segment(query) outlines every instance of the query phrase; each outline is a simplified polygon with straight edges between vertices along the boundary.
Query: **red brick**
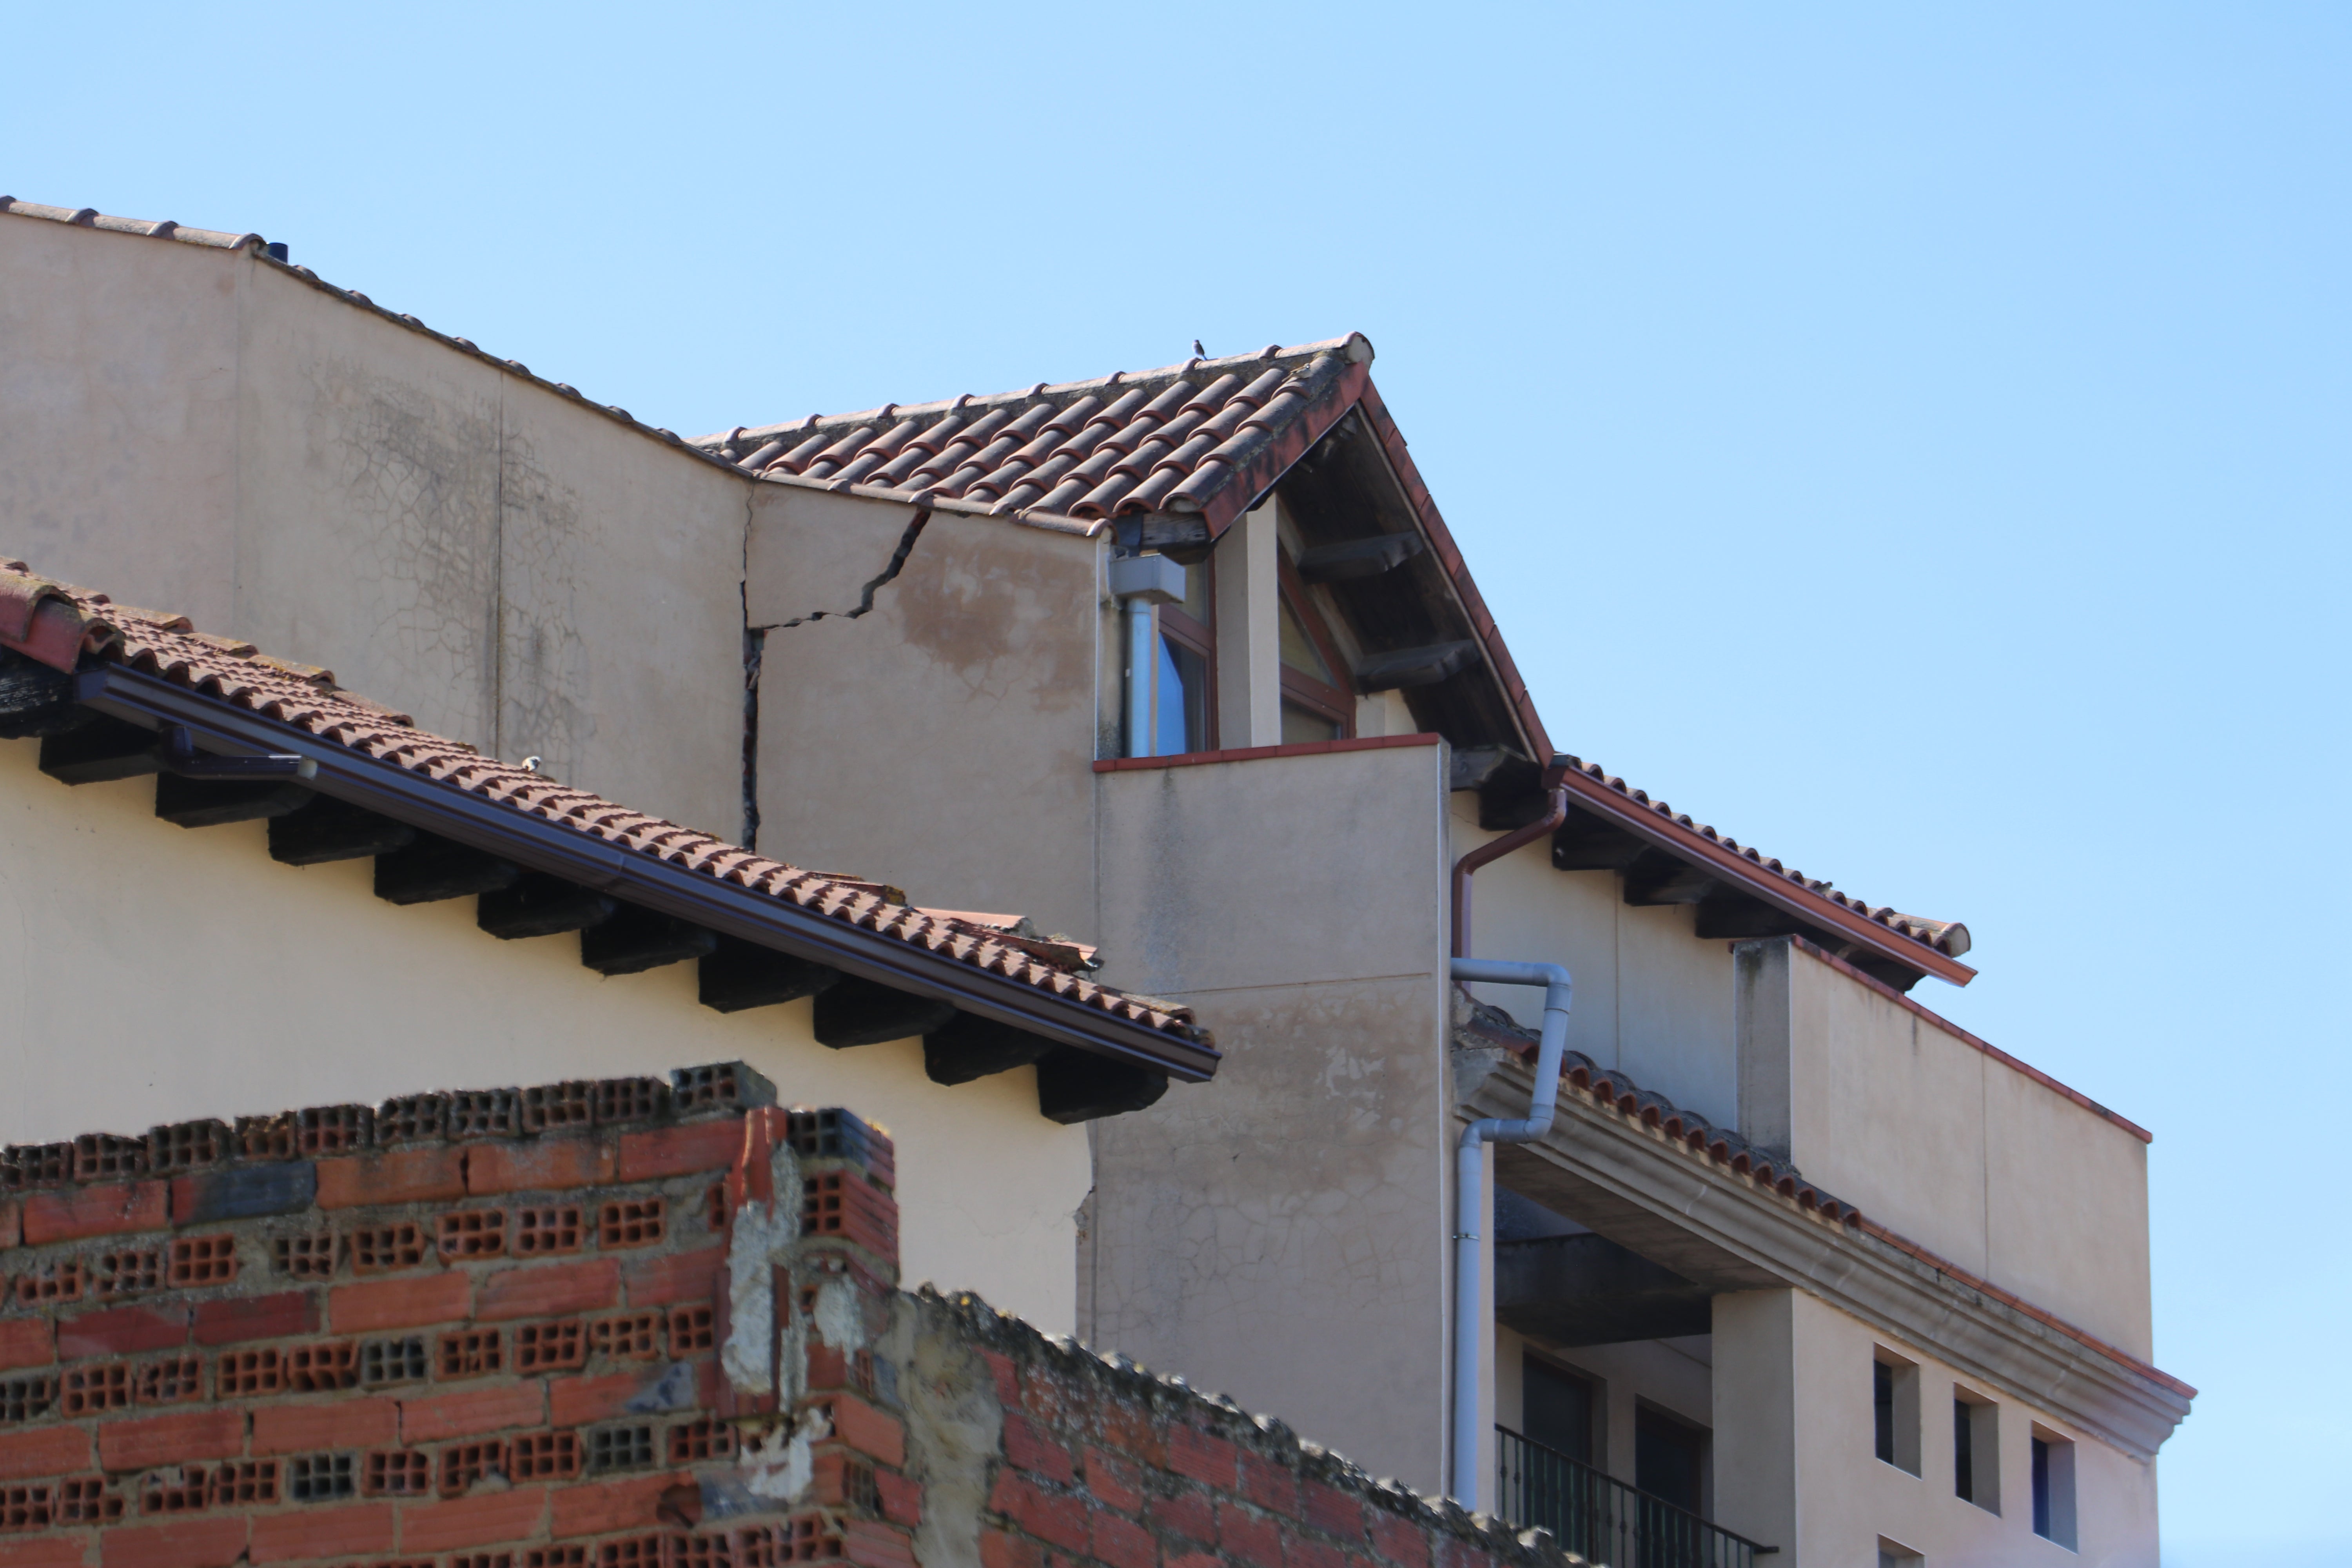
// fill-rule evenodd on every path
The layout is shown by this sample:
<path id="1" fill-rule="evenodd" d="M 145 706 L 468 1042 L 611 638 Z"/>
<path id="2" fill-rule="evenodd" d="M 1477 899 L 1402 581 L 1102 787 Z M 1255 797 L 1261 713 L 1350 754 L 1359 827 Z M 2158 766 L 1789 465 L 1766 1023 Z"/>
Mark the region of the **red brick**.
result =
<path id="1" fill-rule="evenodd" d="M 1346 1568 L 1346 1554 L 1335 1546 L 1308 1540 L 1286 1530 L 1282 1533 L 1286 1568 Z"/>
<path id="2" fill-rule="evenodd" d="M 22 1200 L 21 1222 L 24 1245 L 29 1246 L 108 1235 L 160 1230 L 168 1225 L 168 1184 L 157 1182 L 100 1184 L 35 1194 Z"/>
<path id="3" fill-rule="evenodd" d="M 561 1427 L 587 1424 L 619 1414 L 625 1404 L 646 1389 L 659 1375 L 657 1372 L 548 1380 L 551 1425 Z"/>
<path id="4" fill-rule="evenodd" d="M 91 1439 L 89 1430 L 81 1426 L 61 1426 L 12 1433 L 0 1433 L 0 1479 L 16 1479 L 69 1475 L 91 1468 Z"/>
<path id="5" fill-rule="evenodd" d="M 110 1422 L 99 1427 L 99 1447 L 103 1468 L 111 1471 L 138 1469 L 188 1461 L 240 1456 L 245 1451 L 246 1424 L 243 1409 L 232 1406 L 139 1420 Z"/>
<path id="6" fill-rule="evenodd" d="M 115 1529 L 104 1531 L 100 1538 L 103 1568 L 226 1568 L 245 1554 L 247 1542 L 247 1521 L 241 1515 L 185 1521 L 160 1526 Z"/>
<path id="7" fill-rule="evenodd" d="M 614 1183 L 617 1167 L 617 1152 L 610 1140 L 562 1136 L 523 1144 L 483 1142 L 466 1150 L 465 1180 L 467 1192 L 478 1195 L 523 1191 L 562 1190 Z"/>
<path id="8" fill-rule="evenodd" d="M 1010 1358 L 995 1351 L 982 1350 L 982 1354 L 990 1366 L 995 1381 L 996 1390 L 1000 1402 L 1007 1407 L 1016 1406 L 1021 1399 L 1017 1370 Z"/>
<path id="9" fill-rule="evenodd" d="M 1242 1493 L 1250 1502 L 1296 1519 L 1298 1511 L 1297 1478 L 1290 1470 L 1259 1455 L 1244 1451 L 1240 1454 Z"/>
<path id="10" fill-rule="evenodd" d="M 1096 1430 L 1106 1446 L 1151 1470 L 1166 1468 L 1165 1450 L 1148 1411 L 1121 1401 L 1109 1401 L 1098 1407 L 1095 1414 Z"/>
<path id="11" fill-rule="evenodd" d="M 844 1529 L 844 1558 L 859 1568 L 917 1568 L 909 1537 L 904 1531 L 874 1521 L 852 1520 Z"/>
<path id="12" fill-rule="evenodd" d="M 309 1560 L 392 1552 L 394 1540 L 394 1507 L 388 1502 L 324 1509 L 308 1509 L 252 1519 L 249 1558 L 253 1563 Z"/>
<path id="13" fill-rule="evenodd" d="M 620 1140 L 618 1180 L 632 1183 L 726 1168 L 733 1166 L 745 1143 L 744 1125 L 740 1120 L 727 1119 L 707 1122 L 626 1133 Z"/>
<path id="14" fill-rule="evenodd" d="M 51 1323 L 46 1319 L 0 1321 L 0 1371 L 47 1364 L 56 1360 Z"/>
<path id="15" fill-rule="evenodd" d="M 992 1529 L 982 1531 L 980 1552 L 982 1568 L 1043 1568 L 1045 1553 L 1038 1544 L 1003 1531 Z M 1223 1568 L 1212 1560 L 1209 1568 Z"/>
<path id="16" fill-rule="evenodd" d="M 1282 1568 L 1281 1535 L 1275 1522 L 1258 1517 L 1234 1502 L 1221 1501 L 1217 1508 L 1218 1539 L 1220 1547 L 1230 1558 L 1262 1568 Z"/>
<path id="17" fill-rule="evenodd" d="M 1409 1521 L 1379 1509 L 1369 1510 L 1370 1539 L 1374 1551 L 1381 1557 L 1404 1568 L 1428 1568 L 1430 1558 L 1428 1539 L 1423 1531 Z"/>
<path id="18" fill-rule="evenodd" d="M 873 1474 L 881 1511 L 885 1518 L 910 1528 L 919 1527 L 921 1521 L 922 1486 L 890 1470 L 877 1470 Z"/>
<path id="19" fill-rule="evenodd" d="M 546 1395 L 542 1384 L 531 1382 L 512 1386 L 478 1390 L 401 1402 L 401 1441 L 411 1445 L 475 1435 L 512 1427 L 536 1426 L 543 1421 Z"/>
<path id="20" fill-rule="evenodd" d="M 399 1510 L 400 1549 L 404 1555 L 421 1555 L 444 1551 L 525 1540 L 539 1533 L 546 1514 L 547 1489 L 532 1486 L 444 1502 L 403 1504 Z"/>
<path id="21" fill-rule="evenodd" d="M 490 1274 L 482 1282 L 474 1316 L 486 1321 L 558 1315 L 610 1308 L 618 1304 L 619 1263 L 612 1259 L 595 1259 L 575 1263 L 528 1265 Z"/>
<path id="22" fill-rule="evenodd" d="M 834 1435 L 858 1451 L 895 1468 L 904 1465 L 904 1428 L 901 1423 L 851 1394 L 836 1393 L 826 1396 L 824 1401 L 831 1415 Z M 1075 1479 L 1067 1470 L 1068 1457 L 1064 1453 L 1065 1479 Z"/>
<path id="23" fill-rule="evenodd" d="M 1005 1458 L 1014 1466 L 1058 1482 L 1070 1483 L 1076 1479 L 1076 1467 L 1069 1450 L 1050 1439 L 1033 1421 L 1015 1412 L 1007 1412 L 1003 1417 L 1003 1447 Z"/>
<path id="24" fill-rule="evenodd" d="M 465 1148 L 432 1145 L 423 1148 L 317 1161 L 317 1207 L 331 1209 L 373 1205 L 454 1201 L 466 1196 Z"/>
<path id="25" fill-rule="evenodd" d="M 1096 1514 L 1093 1519 L 1093 1556 L 1110 1568 L 1157 1568 L 1157 1547 L 1153 1538 L 1135 1523 L 1112 1514 Z"/>
<path id="26" fill-rule="evenodd" d="M 670 1486 L 693 1480 L 687 1472 L 666 1472 L 618 1481 L 567 1487 L 555 1490 L 551 1531 L 558 1539 L 621 1530 L 658 1527 L 656 1511 L 662 1493 Z"/>
<path id="27" fill-rule="evenodd" d="M 189 1311 L 184 1306 L 164 1309 L 129 1308 L 89 1313 L 60 1321 L 58 1328 L 58 1349 L 61 1359 L 127 1354 L 185 1345 L 189 1332 Z"/>
<path id="28" fill-rule="evenodd" d="M 632 1307 L 659 1306 L 713 1299 L 726 1268 L 724 1247 L 716 1247 L 650 1259 L 632 1266 L 625 1275 L 628 1305 Z"/>
<path id="29" fill-rule="evenodd" d="M 398 1442 L 399 1407 L 391 1398 L 341 1399 L 323 1404 L 289 1405 L 264 1405 L 253 1411 L 252 1453 L 257 1457 L 331 1449 L 389 1447 Z"/>
<path id="30" fill-rule="evenodd" d="M 1213 1543 L 1216 1539 L 1215 1521 L 1211 1500 L 1204 1493 L 1188 1492 L 1172 1497 L 1155 1498 L 1150 1500 L 1149 1521 L 1152 1528 L 1163 1536 L 1172 1534 L 1204 1543 Z"/>
<path id="31" fill-rule="evenodd" d="M 257 1297 L 200 1302 L 194 1310 L 194 1338 L 196 1344 L 213 1346 L 316 1332 L 320 1327 L 319 1305 L 314 1292 L 296 1291 Z"/>
<path id="32" fill-rule="evenodd" d="M 0 1202 L 0 1251 L 13 1248 L 21 1244 L 22 1204 L 20 1200 Z"/>
<path id="33" fill-rule="evenodd" d="M 1096 1498 L 1109 1507 L 1129 1513 L 1139 1512 L 1143 1502 L 1139 1472 L 1132 1466 L 1116 1458 L 1098 1447 L 1087 1450 L 1085 1471 L 1087 1487 Z"/>
<path id="34" fill-rule="evenodd" d="M 346 1333 L 427 1325 L 465 1320 L 472 1314 L 470 1280 L 462 1273 L 447 1272 L 413 1278 L 353 1284 L 333 1288 L 330 1299 L 330 1318 L 334 1331 Z"/>
<path id="35" fill-rule="evenodd" d="M 1226 1490 L 1235 1489 L 1237 1450 L 1231 1442 L 1180 1424 L 1170 1430 L 1167 1467 L 1181 1475 Z"/>
<path id="36" fill-rule="evenodd" d="M 1319 1481 L 1307 1480 L 1300 1483 L 1305 1521 L 1319 1530 L 1351 1542 L 1360 1542 L 1364 1536 L 1363 1506 L 1357 1498 Z"/>
<path id="37" fill-rule="evenodd" d="M 1192 1552 L 1169 1558 L 1164 1568 L 1227 1568 L 1223 1562 L 1213 1553 L 1200 1552 Z"/>
<path id="38" fill-rule="evenodd" d="M 55 1537 L 13 1542 L 0 1542 L 0 1568 L 82 1568 L 86 1562 L 87 1538 L 79 1534 L 62 1538 Z"/>
<path id="39" fill-rule="evenodd" d="M 1048 1543 L 1074 1552 L 1083 1552 L 1090 1542 L 1087 1506 L 1082 1499 L 1047 1493 L 1014 1471 L 1005 1470 L 1000 1472 L 990 1500 L 989 1510 L 1002 1515 L 1024 1531 Z"/>

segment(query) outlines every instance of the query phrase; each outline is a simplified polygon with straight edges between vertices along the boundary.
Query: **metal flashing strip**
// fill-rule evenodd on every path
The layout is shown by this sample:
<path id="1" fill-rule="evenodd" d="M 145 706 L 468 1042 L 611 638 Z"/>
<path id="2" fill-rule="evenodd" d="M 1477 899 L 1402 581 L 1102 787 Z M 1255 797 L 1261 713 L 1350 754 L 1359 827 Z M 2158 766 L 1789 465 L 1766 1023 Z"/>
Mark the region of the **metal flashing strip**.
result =
<path id="1" fill-rule="evenodd" d="M 202 737 L 263 754 L 297 755 L 315 764 L 311 789 L 583 887 L 617 893 L 644 908 L 903 991 L 950 1003 L 961 1010 L 1054 1041 L 1195 1083 L 1213 1077 L 1221 1057 L 1215 1048 L 1136 1026 L 1085 1006 L 713 877 L 617 847 L 388 763 L 192 689 L 121 666 L 103 665 L 75 675 L 75 700 L 100 712 L 146 727 L 184 725 Z"/>

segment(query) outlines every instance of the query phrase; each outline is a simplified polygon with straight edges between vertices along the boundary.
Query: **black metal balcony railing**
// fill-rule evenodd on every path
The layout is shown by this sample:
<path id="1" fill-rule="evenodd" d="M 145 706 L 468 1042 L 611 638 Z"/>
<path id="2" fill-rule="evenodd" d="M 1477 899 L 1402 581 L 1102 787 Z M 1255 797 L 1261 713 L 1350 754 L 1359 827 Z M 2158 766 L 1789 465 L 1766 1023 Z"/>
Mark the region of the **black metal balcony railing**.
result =
<path id="1" fill-rule="evenodd" d="M 1562 1549 L 1610 1568 L 1753 1568 L 1757 1555 L 1777 1552 L 1777 1548 L 1759 1545 L 1670 1502 L 1641 1491 L 1573 1458 L 1500 1426 L 1496 1427 L 1501 1514 L 1517 1527 L 1549 1530 Z"/>

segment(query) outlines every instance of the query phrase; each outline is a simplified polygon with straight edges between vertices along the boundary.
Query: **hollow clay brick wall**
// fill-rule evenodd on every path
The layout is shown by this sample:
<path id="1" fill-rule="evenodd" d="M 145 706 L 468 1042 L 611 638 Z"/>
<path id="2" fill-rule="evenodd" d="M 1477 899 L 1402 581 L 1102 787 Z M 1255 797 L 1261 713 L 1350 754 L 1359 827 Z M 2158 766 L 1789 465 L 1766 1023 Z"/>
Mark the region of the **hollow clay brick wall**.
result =
<path id="1" fill-rule="evenodd" d="M 740 1568 L 842 1559 L 870 1568 L 1475 1568 L 1564 1559 L 1362 1474 L 1232 1405 L 1040 1334 L 969 1299 L 898 1293 L 893 1152 L 889 1139 L 845 1112 L 776 1109 L 772 1086 L 733 1063 L 653 1079 L 430 1095 L 5 1151 L 0 1177 L 0 1568 L 224 1568 L 233 1563 L 331 1563 L 414 1568 Z"/>

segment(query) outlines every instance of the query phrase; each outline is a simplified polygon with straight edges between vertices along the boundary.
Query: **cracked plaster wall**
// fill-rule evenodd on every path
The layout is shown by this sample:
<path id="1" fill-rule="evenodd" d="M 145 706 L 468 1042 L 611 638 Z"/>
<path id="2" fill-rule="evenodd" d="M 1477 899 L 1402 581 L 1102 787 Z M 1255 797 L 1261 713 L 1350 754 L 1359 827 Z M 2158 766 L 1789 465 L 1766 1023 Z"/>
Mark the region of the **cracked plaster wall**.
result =
<path id="1" fill-rule="evenodd" d="M 759 690 L 757 774 L 762 848 L 805 865 L 848 869 L 905 888 L 919 904 L 1028 915 L 1040 929 L 1084 935 L 1093 925 L 1092 778 L 1096 718 L 1095 626 L 1102 545 L 1092 540 L 951 513 L 931 514 L 885 582 L 916 518 L 909 507 L 767 484 L 755 495 L 744 597 L 753 626 L 767 626 Z"/>
<path id="2" fill-rule="evenodd" d="M 0 226 L 0 542 L 38 570 L 252 641 L 271 654 L 328 667 L 351 689 L 413 713 L 419 722 L 510 759 L 539 753 L 552 775 L 687 824 L 731 836 L 741 831 L 741 567 L 749 482 L 246 255 L 12 217 Z"/>
<path id="3" fill-rule="evenodd" d="M 1215 1027 L 1225 1059 L 1213 1082 L 1173 1091 L 1152 1109 L 1097 1125 L 1097 1185 L 1081 1265 L 1081 1320 L 1089 1341 L 1275 1411 L 1371 1468 L 1432 1490 L 1443 1480 L 1449 1089 L 1443 1079 L 1443 747 L 1430 746 L 1100 774 L 1104 978 L 1191 1004 Z"/>

